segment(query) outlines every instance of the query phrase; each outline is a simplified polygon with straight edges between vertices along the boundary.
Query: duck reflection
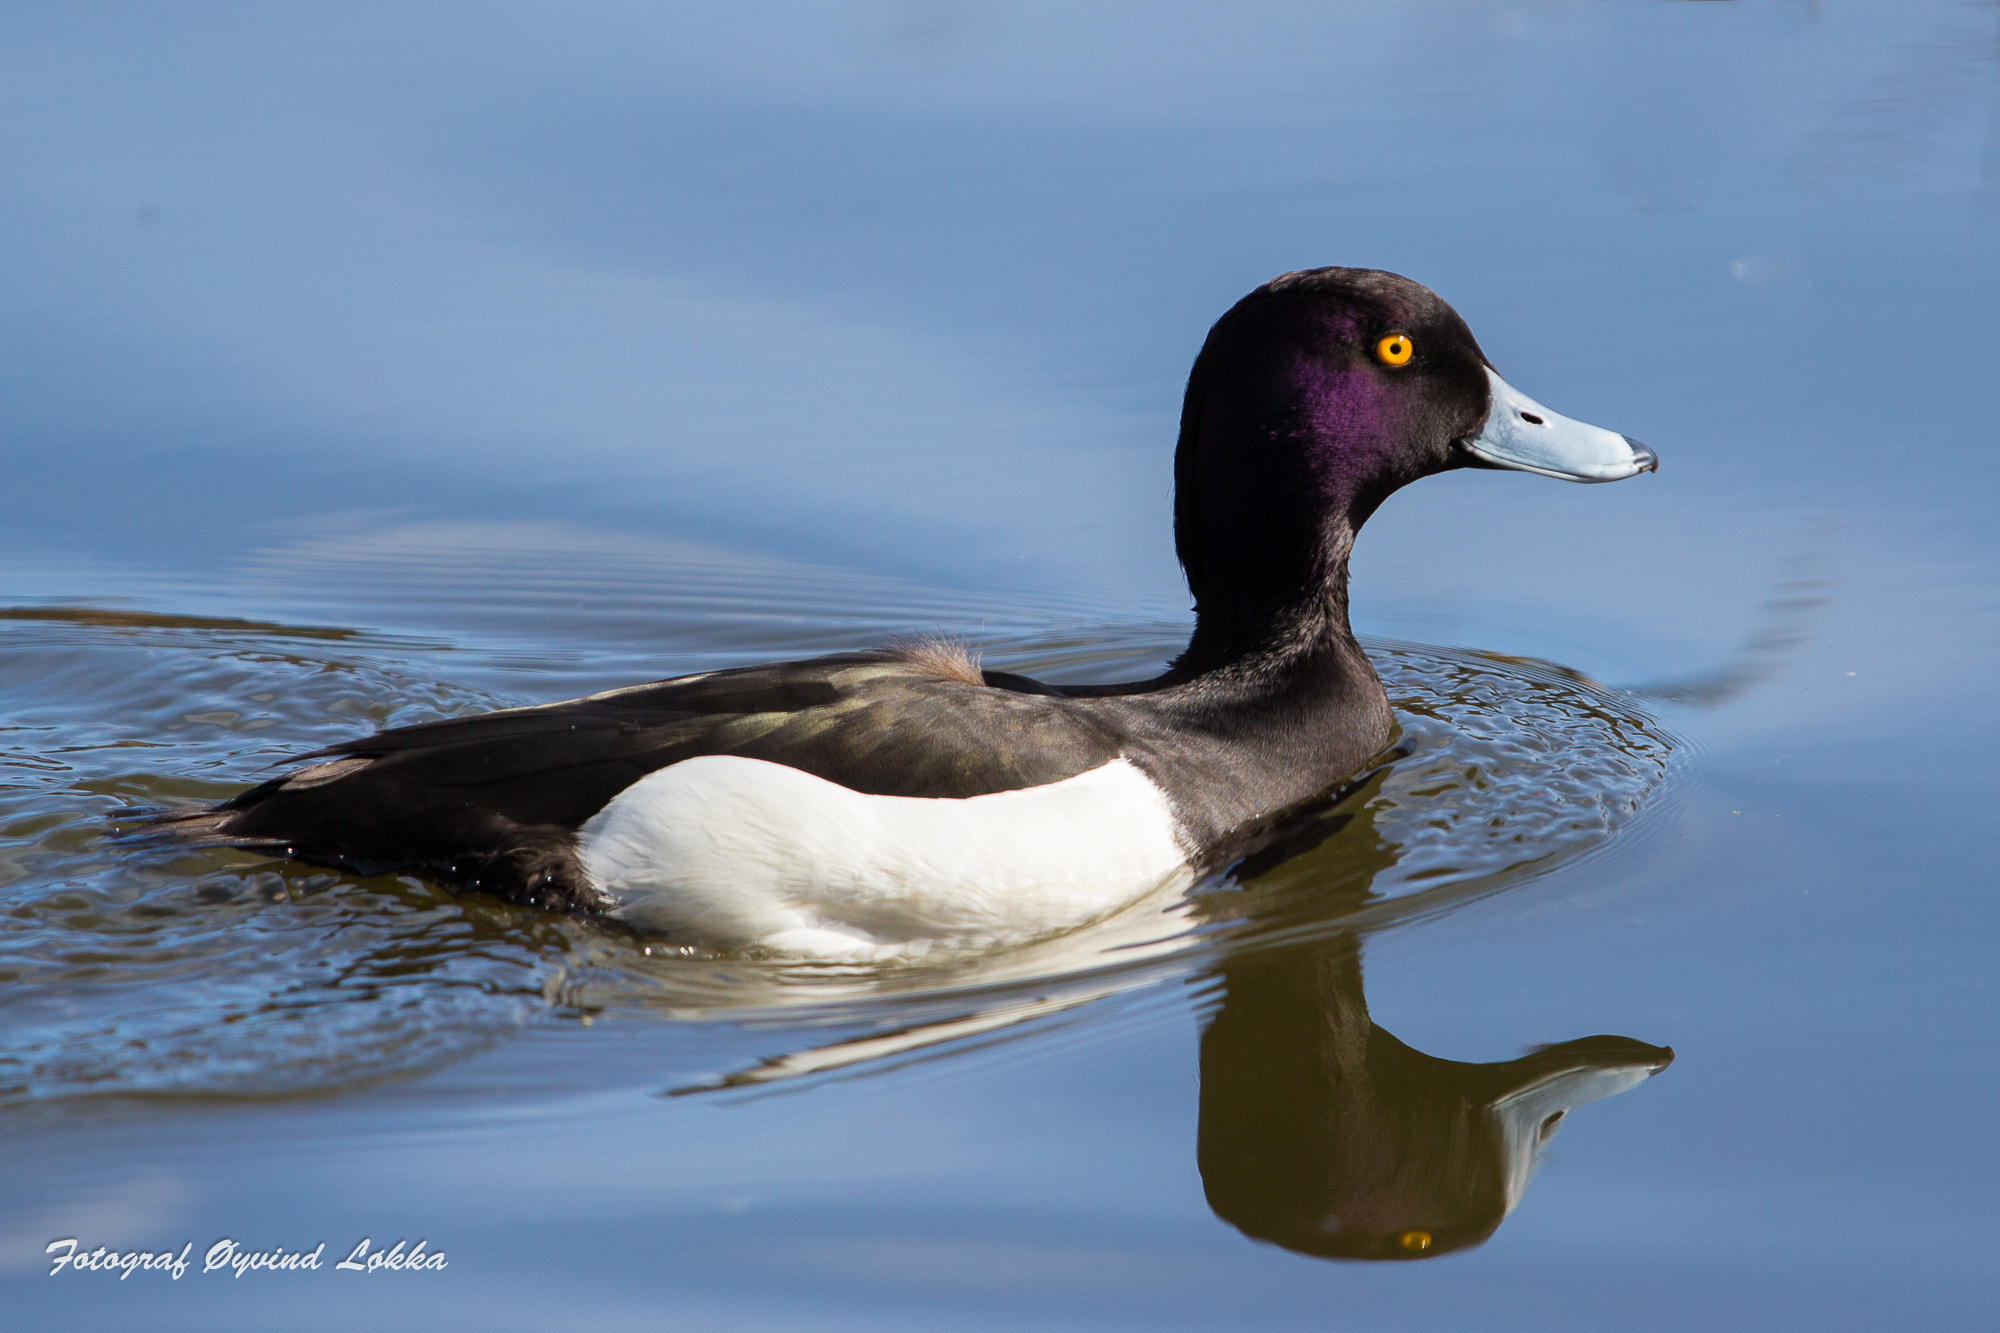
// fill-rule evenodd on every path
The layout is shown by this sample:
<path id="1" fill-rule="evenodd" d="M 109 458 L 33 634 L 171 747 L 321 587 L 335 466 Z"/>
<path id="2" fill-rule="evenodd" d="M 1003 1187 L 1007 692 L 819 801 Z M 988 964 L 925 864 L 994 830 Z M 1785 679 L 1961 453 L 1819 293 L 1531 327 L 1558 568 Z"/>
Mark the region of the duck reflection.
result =
<path id="1" fill-rule="evenodd" d="M 1201 1087 L 1197 1158 L 1208 1202 L 1217 1215 L 1250 1237 L 1308 1255 L 1360 1259 L 1426 1258 L 1482 1243 L 1517 1204 L 1549 1139 L 1569 1110 L 1635 1086 L 1671 1063 L 1673 1051 L 1623 1037 L 1592 1036 L 1548 1046 L 1509 1062 L 1471 1063 L 1442 1059 L 1415 1050 L 1372 1022 L 1363 990 L 1360 940 L 1345 935 L 1241 955 L 1222 964 L 1223 1001 L 1201 1039 Z"/>

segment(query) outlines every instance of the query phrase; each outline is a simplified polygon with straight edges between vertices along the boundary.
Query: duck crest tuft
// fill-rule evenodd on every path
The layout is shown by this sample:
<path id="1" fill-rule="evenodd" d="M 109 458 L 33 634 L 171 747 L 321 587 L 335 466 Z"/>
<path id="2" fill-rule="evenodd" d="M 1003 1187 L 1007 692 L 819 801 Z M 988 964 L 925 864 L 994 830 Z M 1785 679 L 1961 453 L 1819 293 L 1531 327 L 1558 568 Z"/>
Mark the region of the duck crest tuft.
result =
<path id="1" fill-rule="evenodd" d="M 964 643 L 941 636 L 925 636 L 892 646 L 889 651 L 894 658 L 937 678 L 973 685 L 983 685 L 987 683 L 977 658 Z"/>

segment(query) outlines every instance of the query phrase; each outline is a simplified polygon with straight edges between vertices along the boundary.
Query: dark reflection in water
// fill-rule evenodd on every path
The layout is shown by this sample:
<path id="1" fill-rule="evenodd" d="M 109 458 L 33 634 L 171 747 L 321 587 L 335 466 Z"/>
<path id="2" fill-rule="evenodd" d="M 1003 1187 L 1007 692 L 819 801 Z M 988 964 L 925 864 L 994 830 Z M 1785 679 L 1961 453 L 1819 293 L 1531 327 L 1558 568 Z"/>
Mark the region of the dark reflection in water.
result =
<path id="1" fill-rule="evenodd" d="M 1360 939 L 1344 932 L 1327 939 L 1239 956 L 1216 969 L 1223 985 L 1221 1006 L 1202 1036 L 1198 1159 L 1208 1201 L 1216 1214 L 1246 1234 L 1304 1254 L 1353 1259 L 1425 1258 L 1482 1243 L 1516 1205 L 1545 1145 L 1568 1110 L 1630 1088 L 1672 1062 L 1672 1050 L 1617 1036 L 1592 1036 L 1544 1047 L 1511 1062 L 1471 1063 L 1437 1058 L 1412 1048 L 1372 1022 L 1363 992 Z"/>
<path id="2" fill-rule="evenodd" d="M 1251 893 L 1210 896 L 1203 905 L 1216 915 L 1250 915 L 1242 934 L 1253 946 L 1232 950 L 1206 975 L 1220 982 L 1220 1003 L 1202 1036 L 1198 1160 L 1208 1202 L 1216 1214 L 1252 1238 L 1328 1259 L 1398 1260 L 1431 1257 L 1481 1244 L 1517 1205 L 1547 1143 L 1569 1110 L 1635 1086 L 1673 1061 L 1673 1050 L 1618 1036 L 1589 1036 L 1542 1047 L 1511 1061 L 1471 1063 L 1439 1058 L 1412 1048 L 1372 1022 L 1364 992 L 1361 934 L 1336 924 L 1353 917 L 1397 866 L 1401 848 L 1373 827 L 1384 804 L 1351 799 L 1301 832 L 1321 841 L 1311 857 L 1292 847 L 1296 864 L 1317 864 L 1318 876 L 1271 875 Z M 1316 919 L 1336 926 L 1301 938 L 1297 923 Z"/>

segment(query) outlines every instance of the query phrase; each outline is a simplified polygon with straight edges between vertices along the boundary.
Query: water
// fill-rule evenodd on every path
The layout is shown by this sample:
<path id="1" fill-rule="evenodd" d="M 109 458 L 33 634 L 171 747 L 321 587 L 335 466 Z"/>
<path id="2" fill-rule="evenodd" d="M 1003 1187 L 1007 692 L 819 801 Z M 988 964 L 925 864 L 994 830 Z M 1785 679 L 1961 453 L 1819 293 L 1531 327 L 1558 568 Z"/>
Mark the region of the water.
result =
<path id="1" fill-rule="evenodd" d="M 1775 1327 L 1990 1326 L 1995 1193 L 1991 847 L 2000 175 L 2000 8 L 1940 1 L 1887 8 L 1826 4 L 1271 7 L 1240 14 L 910 4 L 732 12 L 347 8 L 339 14 L 16 6 L 0 24 L 6 311 L 0 318 L 0 1113 L 0 1276 L 8 1309 L 67 1324 L 546 1327 L 583 1311 L 604 1326 Z M 1452 299 L 1510 380 L 1554 408 L 1646 439 L 1663 472 L 1609 488 L 1464 472 L 1413 486 L 1372 521 L 1356 554 L 1355 617 L 1396 699 L 1408 752 L 1274 854 L 1070 939 L 900 970 L 814 967 L 690 953 L 394 878 L 361 880 L 258 857 L 133 849 L 106 836 L 121 809 L 227 795 L 288 754 L 381 726 L 942 629 L 1004 666 L 1081 681 L 1153 670 L 1186 633 L 1166 514 L 1179 381 L 1209 319 L 1275 271 L 1331 261 L 1403 270 Z M 47 1275 L 44 1246 L 63 1236 L 123 1249 L 328 1246 L 318 1273 Z M 443 1273 L 333 1272 L 362 1237 L 445 1251 Z"/>

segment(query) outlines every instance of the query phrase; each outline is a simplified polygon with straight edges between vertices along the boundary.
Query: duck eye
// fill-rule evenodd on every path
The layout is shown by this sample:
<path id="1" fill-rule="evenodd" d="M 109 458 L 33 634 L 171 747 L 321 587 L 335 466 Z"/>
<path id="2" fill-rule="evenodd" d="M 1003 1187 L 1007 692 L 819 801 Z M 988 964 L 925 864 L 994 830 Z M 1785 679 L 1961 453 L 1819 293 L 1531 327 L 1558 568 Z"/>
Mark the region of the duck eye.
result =
<path id="1" fill-rule="evenodd" d="M 1431 1233 L 1417 1228 L 1402 1233 L 1398 1240 L 1400 1245 L 1406 1250 L 1414 1252 L 1421 1252 L 1430 1248 L 1433 1240 Z"/>
<path id="2" fill-rule="evenodd" d="M 1394 368 L 1407 364 L 1412 358 L 1414 349 L 1412 341 L 1406 334 L 1391 334 L 1381 339 L 1376 345 L 1375 352 L 1381 362 Z"/>

